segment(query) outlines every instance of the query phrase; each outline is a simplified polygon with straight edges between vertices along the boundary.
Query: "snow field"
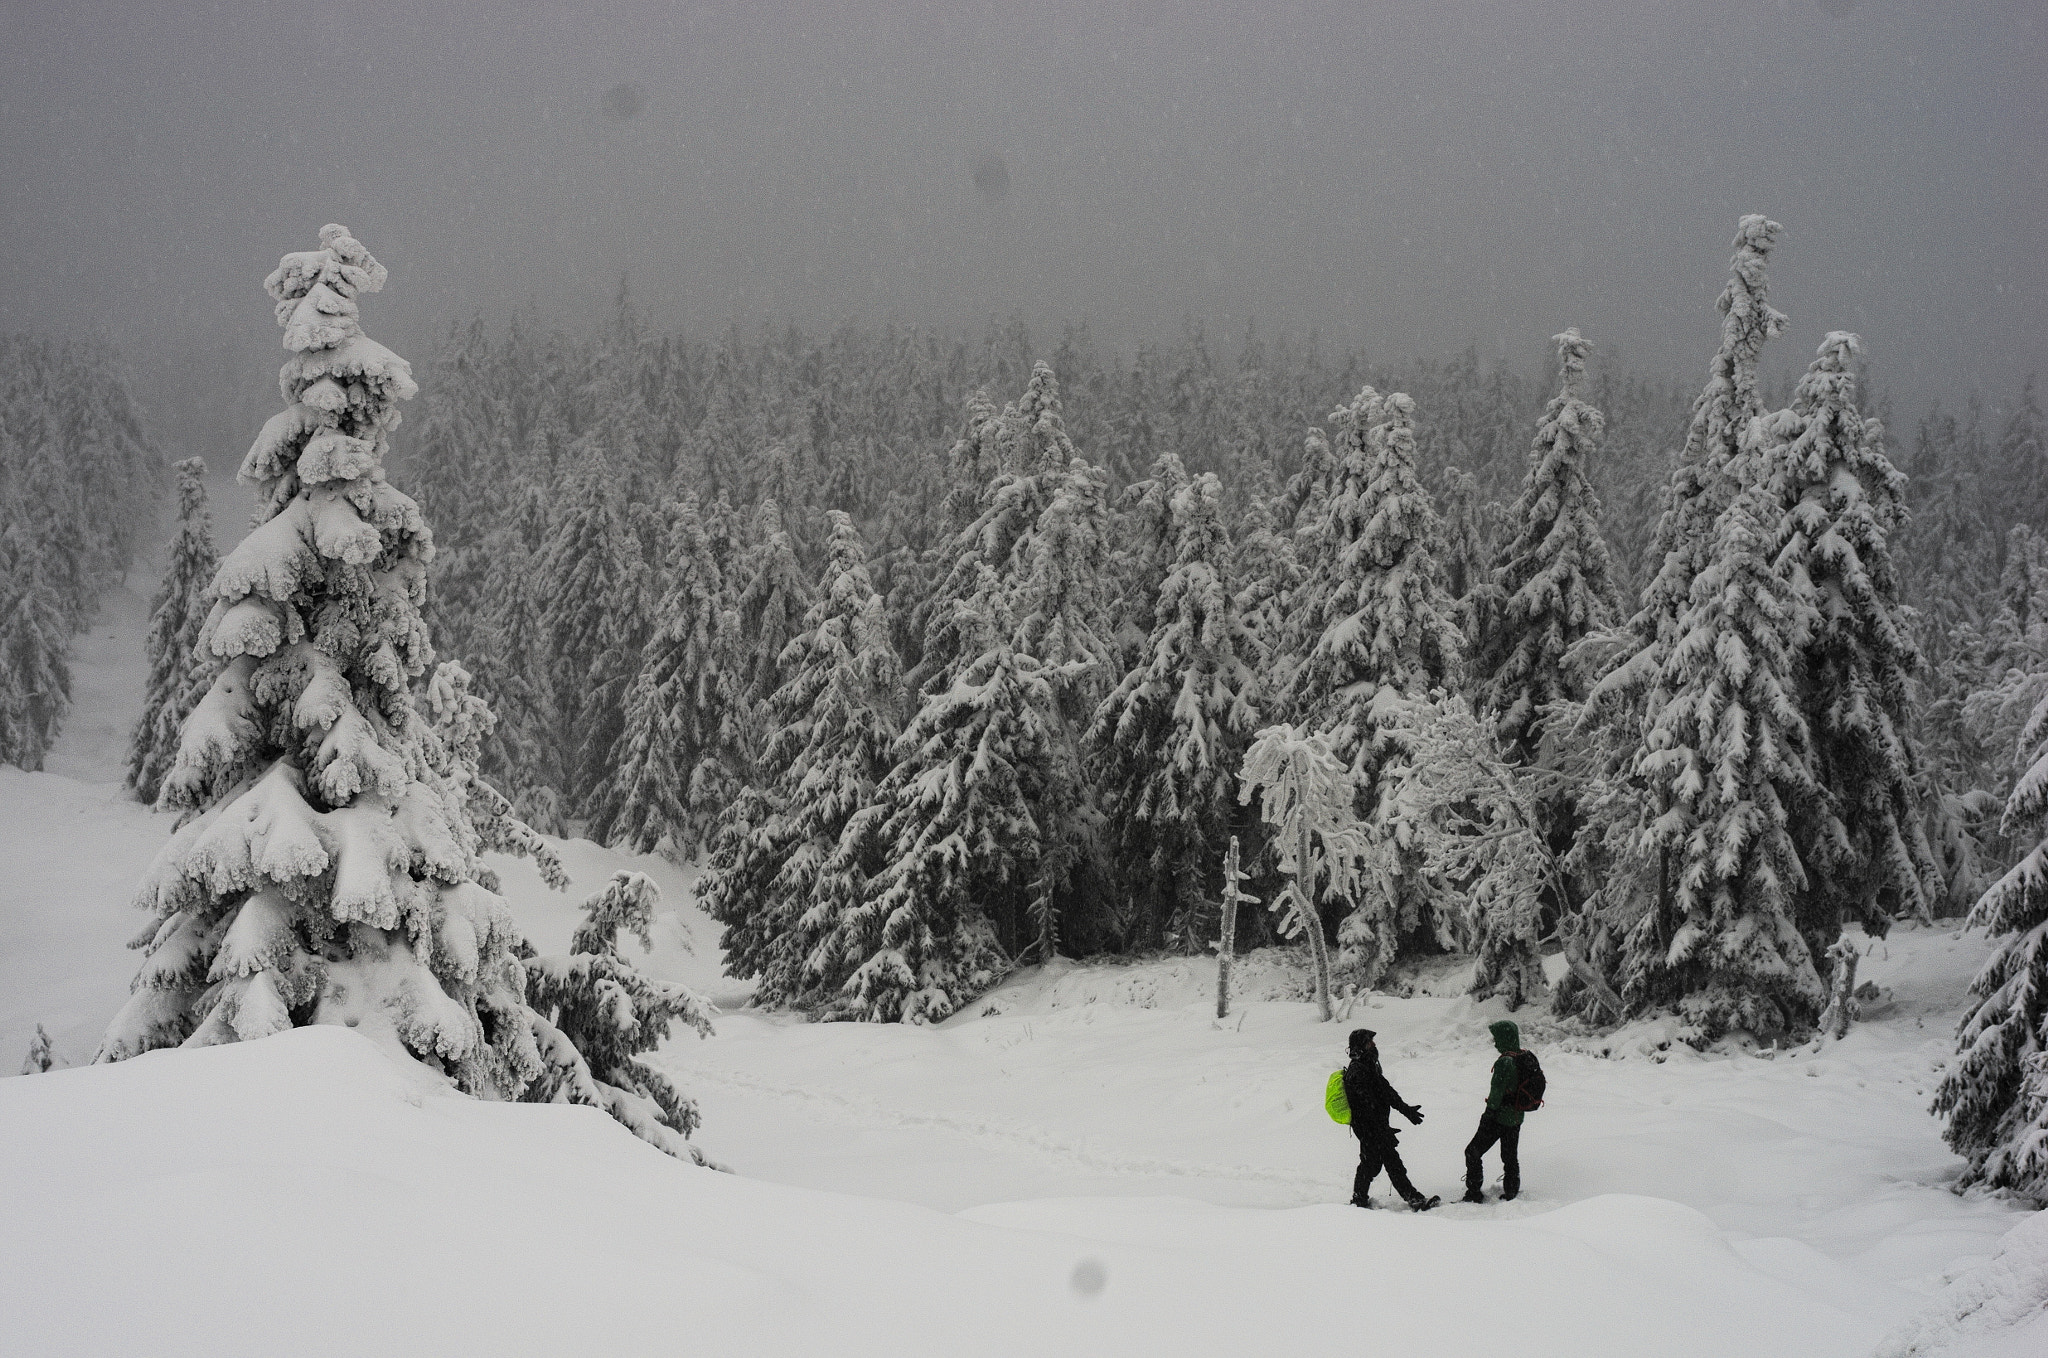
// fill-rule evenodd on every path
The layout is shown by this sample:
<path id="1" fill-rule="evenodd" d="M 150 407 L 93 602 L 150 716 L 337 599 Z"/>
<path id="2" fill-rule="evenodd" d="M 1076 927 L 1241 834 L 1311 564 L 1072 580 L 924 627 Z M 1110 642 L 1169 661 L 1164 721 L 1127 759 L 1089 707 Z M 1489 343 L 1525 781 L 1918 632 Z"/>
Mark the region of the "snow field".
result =
<path id="1" fill-rule="evenodd" d="M 361 1035 L 323 1026 L 254 1042 L 0 1083 L 0 1120 L 20 1171 L 0 1179 L 0 1328 L 37 1354 L 274 1354 L 283 1335 L 297 1354 L 713 1352 L 1199 1354 L 1289 1351 L 1369 1322 L 1386 1351 L 1446 1354 L 1494 1352 L 1507 1334 L 1526 1355 L 1863 1354 L 1884 1327 L 1865 1286 L 1828 1297 L 1744 1258 L 1701 1214 L 1672 1202 L 1608 1195 L 1528 1218 L 1488 1221 L 1368 1213 L 1327 1205 L 1273 1212 L 1162 1198 L 1014 1203 L 951 1216 L 913 1205 L 803 1190 L 681 1165 L 644 1146 L 592 1109 L 493 1105 L 453 1096 L 393 1063 Z"/>

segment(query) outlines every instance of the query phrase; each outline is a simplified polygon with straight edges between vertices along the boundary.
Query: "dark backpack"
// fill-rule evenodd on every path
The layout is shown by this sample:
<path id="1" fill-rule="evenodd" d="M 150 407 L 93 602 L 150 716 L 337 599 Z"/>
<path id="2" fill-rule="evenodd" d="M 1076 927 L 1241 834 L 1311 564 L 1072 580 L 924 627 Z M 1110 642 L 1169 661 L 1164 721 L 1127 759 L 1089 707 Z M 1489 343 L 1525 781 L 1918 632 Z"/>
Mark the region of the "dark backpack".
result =
<path id="1" fill-rule="evenodd" d="M 1525 1113 L 1535 1111 L 1543 1105 L 1547 1083 L 1546 1078 L 1534 1053 L 1526 1050 L 1521 1050 L 1512 1054 L 1516 1064 L 1518 1077 L 1516 1086 L 1507 1097 L 1508 1108 Z"/>

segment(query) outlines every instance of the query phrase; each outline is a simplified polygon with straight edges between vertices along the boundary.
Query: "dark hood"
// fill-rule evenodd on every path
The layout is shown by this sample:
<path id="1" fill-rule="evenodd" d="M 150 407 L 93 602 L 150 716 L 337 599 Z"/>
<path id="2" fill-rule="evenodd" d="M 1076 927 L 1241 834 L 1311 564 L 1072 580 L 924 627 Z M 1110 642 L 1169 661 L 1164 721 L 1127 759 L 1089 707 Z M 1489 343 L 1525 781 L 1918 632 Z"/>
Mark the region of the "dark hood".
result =
<path id="1" fill-rule="evenodd" d="M 1488 1026 L 1499 1052 L 1509 1053 L 1520 1049 L 1519 1029 L 1515 1022 L 1503 1019 L 1495 1021 Z"/>

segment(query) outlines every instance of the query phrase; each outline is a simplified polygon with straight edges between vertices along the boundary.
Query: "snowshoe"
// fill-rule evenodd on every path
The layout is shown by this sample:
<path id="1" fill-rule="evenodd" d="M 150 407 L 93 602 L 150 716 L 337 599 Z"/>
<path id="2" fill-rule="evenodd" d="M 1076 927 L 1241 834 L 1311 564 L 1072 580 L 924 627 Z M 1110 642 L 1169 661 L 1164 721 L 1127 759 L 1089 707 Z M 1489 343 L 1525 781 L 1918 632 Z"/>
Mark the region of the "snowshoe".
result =
<path id="1" fill-rule="evenodd" d="M 1439 1205 L 1442 1201 L 1440 1196 L 1432 1195 L 1427 1197 L 1419 1196 L 1408 1200 L 1408 1205 L 1413 1212 L 1425 1212 Z"/>

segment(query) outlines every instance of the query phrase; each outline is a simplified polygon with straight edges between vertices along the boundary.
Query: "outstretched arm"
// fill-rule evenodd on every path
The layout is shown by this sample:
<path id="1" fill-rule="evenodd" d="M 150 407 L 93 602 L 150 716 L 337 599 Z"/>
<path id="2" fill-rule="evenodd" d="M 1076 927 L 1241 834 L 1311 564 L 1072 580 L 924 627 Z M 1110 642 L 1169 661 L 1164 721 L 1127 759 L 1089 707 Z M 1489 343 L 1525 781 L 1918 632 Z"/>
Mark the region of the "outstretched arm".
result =
<path id="1" fill-rule="evenodd" d="M 1398 1111 L 1413 1124 L 1419 1125 L 1424 1118 L 1418 1106 L 1407 1104 L 1381 1072 L 1377 1077 L 1381 1093 L 1390 1107 Z"/>

